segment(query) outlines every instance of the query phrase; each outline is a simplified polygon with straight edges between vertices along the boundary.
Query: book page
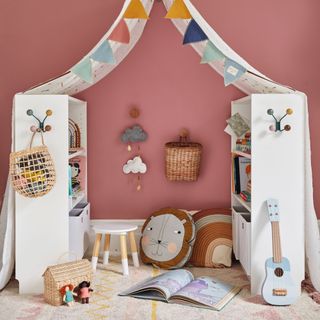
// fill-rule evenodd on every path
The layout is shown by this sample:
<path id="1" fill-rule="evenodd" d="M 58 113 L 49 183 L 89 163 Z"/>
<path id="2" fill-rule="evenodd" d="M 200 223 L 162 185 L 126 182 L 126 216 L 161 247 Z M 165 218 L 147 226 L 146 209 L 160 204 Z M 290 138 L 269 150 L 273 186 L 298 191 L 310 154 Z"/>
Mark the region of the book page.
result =
<path id="1" fill-rule="evenodd" d="M 209 307 L 213 309 L 219 310 L 235 295 L 240 291 L 240 288 L 234 287 L 230 285 L 219 282 L 214 278 L 210 277 L 199 277 L 193 281 L 183 288 L 173 296 L 171 297 L 170 302 L 173 302 L 187 304 L 188 301 L 190 305 L 204 306 Z"/>
<path id="2" fill-rule="evenodd" d="M 136 285 L 121 293 L 120 295 L 129 295 L 134 296 L 139 298 L 140 293 L 144 292 L 148 292 L 147 296 L 152 294 L 149 293 L 154 289 L 159 292 L 163 292 L 166 299 L 167 299 L 172 295 L 177 292 L 193 280 L 193 276 L 191 272 L 183 269 L 175 270 L 166 272 L 158 276 L 150 278 Z M 143 294 L 143 297 L 141 294 L 141 298 L 145 298 L 146 294 Z M 158 297 L 158 294 L 155 294 L 154 297 Z"/>

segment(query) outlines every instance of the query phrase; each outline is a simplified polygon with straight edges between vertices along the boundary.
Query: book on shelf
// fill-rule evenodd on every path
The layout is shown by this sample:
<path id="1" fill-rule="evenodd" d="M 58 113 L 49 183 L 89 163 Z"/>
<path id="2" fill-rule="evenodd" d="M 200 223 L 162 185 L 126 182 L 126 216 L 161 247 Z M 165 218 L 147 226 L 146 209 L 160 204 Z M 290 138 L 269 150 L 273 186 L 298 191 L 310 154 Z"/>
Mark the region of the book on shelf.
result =
<path id="1" fill-rule="evenodd" d="M 233 158 L 233 181 L 234 179 L 233 186 L 233 193 L 239 194 L 241 192 L 240 187 L 239 167 L 239 156 L 237 156 Z"/>
<path id="2" fill-rule="evenodd" d="M 84 190 L 85 190 L 86 182 L 86 166 L 85 159 L 86 158 L 78 156 L 80 157 L 76 157 L 69 160 L 69 163 L 71 174 L 69 178 L 69 184 L 71 184 L 72 196 L 74 196 L 78 193 Z"/>
<path id="3" fill-rule="evenodd" d="M 239 156 L 234 156 L 233 158 L 232 169 L 232 189 L 233 193 L 238 194 L 239 194 L 243 191 L 247 191 L 250 192 L 251 190 L 251 160 L 245 157 Z"/>
<path id="4" fill-rule="evenodd" d="M 142 299 L 147 299 L 161 301 L 169 303 L 173 303 L 182 304 L 190 306 L 215 310 L 220 310 L 242 289 L 225 283 L 224 283 L 212 277 L 205 276 L 196 278 L 187 270 L 183 269 L 179 269 L 166 272 L 156 277 L 146 279 L 146 280 L 138 284 L 119 294 L 121 296 L 129 296 Z"/>
<path id="5" fill-rule="evenodd" d="M 245 190 L 240 192 L 240 196 L 243 200 L 247 202 L 251 202 L 251 194 L 247 191 Z"/>

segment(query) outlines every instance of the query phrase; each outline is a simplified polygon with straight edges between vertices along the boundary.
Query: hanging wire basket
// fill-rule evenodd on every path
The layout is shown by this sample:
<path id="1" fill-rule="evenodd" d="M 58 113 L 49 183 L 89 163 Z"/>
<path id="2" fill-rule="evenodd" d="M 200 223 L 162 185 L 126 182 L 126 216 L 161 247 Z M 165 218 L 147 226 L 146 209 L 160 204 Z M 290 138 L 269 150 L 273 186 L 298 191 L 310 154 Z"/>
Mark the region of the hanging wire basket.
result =
<path id="1" fill-rule="evenodd" d="M 41 131 L 41 135 L 42 145 L 34 147 L 32 145 L 36 132 L 34 132 L 30 142 L 29 148 L 21 151 L 11 153 L 10 156 L 9 170 L 13 187 L 20 195 L 31 198 L 41 197 L 49 192 L 54 186 L 56 179 L 56 174 L 53 161 L 47 147 L 44 143 L 44 139 Z"/>

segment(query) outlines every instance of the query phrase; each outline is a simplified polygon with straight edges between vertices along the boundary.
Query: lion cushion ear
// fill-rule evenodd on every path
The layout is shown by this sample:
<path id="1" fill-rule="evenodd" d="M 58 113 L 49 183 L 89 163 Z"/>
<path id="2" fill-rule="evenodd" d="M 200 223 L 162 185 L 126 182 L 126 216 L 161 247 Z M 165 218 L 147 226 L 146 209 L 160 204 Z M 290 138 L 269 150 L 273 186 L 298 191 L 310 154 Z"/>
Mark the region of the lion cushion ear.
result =
<path id="1" fill-rule="evenodd" d="M 190 257 L 192 252 L 192 248 L 195 237 L 195 227 L 191 215 L 181 210 L 170 208 L 166 208 L 155 212 L 146 220 L 142 228 L 142 235 L 140 243 L 140 249 L 141 259 L 144 263 L 156 265 L 161 268 L 170 269 L 179 268 L 186 264 Z"/>

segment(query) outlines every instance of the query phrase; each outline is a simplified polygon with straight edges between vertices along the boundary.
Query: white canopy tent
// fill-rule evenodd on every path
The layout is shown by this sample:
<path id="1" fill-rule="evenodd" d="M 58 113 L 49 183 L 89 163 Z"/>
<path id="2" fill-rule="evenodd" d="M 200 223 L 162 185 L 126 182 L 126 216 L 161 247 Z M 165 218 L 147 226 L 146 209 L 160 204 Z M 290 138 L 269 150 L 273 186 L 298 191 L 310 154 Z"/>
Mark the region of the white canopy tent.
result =
<path id="1" fill-rule="evenodd" d="M 228 46 L 203 18 L 189 0 L 183 0 L 192 17 L 205 33 L 207 37 L 222 54 L 247 70 L 240 78 L 235 80 L 232 84 L 248 95 L 255 93 L 298 93 L 305 97 L 306 116 L 305 121 L 305 160 L 306 165 L 305 172 L 306 177 L 305 194 L 305 233 L 306 253 L 310 276 L 313 284 L 318 291 L 320 291 L 320 240 L 316 214 L 314 209 L 310 143 L 309 125 L 307 107 L 307 100 L 305 94 L 283 85 L 279 84 L 268 78 L 255 69 Z M 125 19 L 130 33 L 130 42 L 126 44 L 110 40 L 109 43 L 116 61 L 114 65 L 91 60 L 93 79 L 92 83 L 83 80 L 70 69 L 60 76 L 34 87 L 24 92 L 26 94 L 63 94 L 74 95 L 93 85 L 109 74 L 129 53 L 138 41 L 148 20 L 144 19 Z M 4 287 L 9 280 L 14 266 L 14 193 L 8 180 L 0 218 L 0 289 Z M 125 0 L 122 10 L 112 26 L 96 45 L 78 64 L 87 59 L 106 41 L 122 19 L 132 0 Z M 172 19 L 173 23 L 180 32 L 184 34 L 191 19 Z M 212 68 L 221 75 L 224 76 L 224 60 L 216 60 L 209 63 Z M 155 0 L 140 0 L 147 14 L 151 11 Z M 205 49 L 205 41 L 190 44 L 202 56 Z M 173 0 L 162 0 L 167 10 L 171 7 Z"/>

